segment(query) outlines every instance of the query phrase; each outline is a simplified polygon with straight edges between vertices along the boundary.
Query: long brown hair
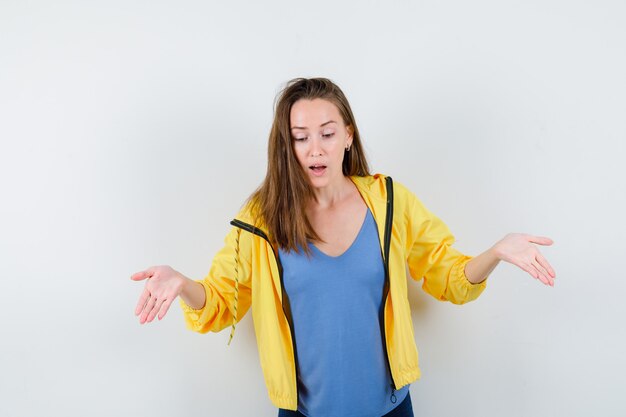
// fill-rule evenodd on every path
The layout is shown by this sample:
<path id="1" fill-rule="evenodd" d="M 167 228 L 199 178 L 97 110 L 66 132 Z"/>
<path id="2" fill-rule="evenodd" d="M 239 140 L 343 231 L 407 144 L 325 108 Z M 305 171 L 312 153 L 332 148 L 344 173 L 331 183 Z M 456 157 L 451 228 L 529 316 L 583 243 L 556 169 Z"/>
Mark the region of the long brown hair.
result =
<path id="1" fill-rule="evenodd" d="M 306 174 L 299 163 L 293 149 L 290 121 L 291 108 L 295 102 L 301 99 L 312 100 L 318 98 L 328 100 L 337 106 L 346 127 L 352 127 L 353 139 L 350 151 L 345 151 L 342 166 L 344 176 L 369 176 L 369 169 L 354 116 L 347 99 L 342 91 L 337 85 L 327 78 L 296 78 L 287 82 L 285 87 L 279 92 L 274 103 L 274 118 L 269 137 L 268 150 L 268 165 L 266 177 L 261 185 L 249 198 L 257 218 L 265 225 L 272 243 L 285 250 L 299 252 L 301 248 L 306 254 L 310 254 L 308 240 L 319 240 L 306 215 L 305 206 L 314 196 L 312 187 Z"/>

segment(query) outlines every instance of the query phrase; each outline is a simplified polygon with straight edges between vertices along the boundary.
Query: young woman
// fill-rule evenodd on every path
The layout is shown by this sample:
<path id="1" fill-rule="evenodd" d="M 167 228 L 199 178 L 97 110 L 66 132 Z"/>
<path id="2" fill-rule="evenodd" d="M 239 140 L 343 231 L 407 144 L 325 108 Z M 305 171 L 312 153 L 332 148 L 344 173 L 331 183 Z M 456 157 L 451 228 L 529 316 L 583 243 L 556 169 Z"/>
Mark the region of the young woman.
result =
<path id="1" fill-rule="evenodd" d="M 260 359 L 270 399 L 279 409 L 279 416 L 413 416 L 408 386 L 420 376 L 407 293 L 407 265 L 412 279 L 423 279 L 423 289 L 439 300 L 460 304 L 476 299 L 485 288 L 487 277 L 501 260 L 515 264 L 546 285 L 554 286 L 555 272 L 534 244 L 552 245 L 550 238 L 510 233 L 477 257 L 466 256 L 451 246 L 455 240 L 446 225 L 422 205 L 418 198 L 402 185 L 381 174 L 371 175 L 353 114 L 343 92 L 330 79 L 292 79 L 279 95 L 269 140 L 268 169 L 265 180 L 234 219 L 223 248 L 216 254 L 206 279 L 194 281 L 167 266 L 154 266 L 133 275 L 132 280 L 147 280 L 135 310 L 142 324 L 164 316 L 178 295 L 188 328 L 203 333 L 221 330 L 238 322 L 251 306 Z"/>

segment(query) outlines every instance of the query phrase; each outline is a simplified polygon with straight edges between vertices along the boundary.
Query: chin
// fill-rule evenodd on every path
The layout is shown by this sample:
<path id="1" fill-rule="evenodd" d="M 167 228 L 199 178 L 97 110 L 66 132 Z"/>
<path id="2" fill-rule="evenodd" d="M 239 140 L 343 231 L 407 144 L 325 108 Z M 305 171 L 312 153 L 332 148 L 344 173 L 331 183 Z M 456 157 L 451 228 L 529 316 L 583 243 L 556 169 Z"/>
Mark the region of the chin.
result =
<path id="1" fill-rule="evenodd" d="M 311 184 L 313 188 L 322 188 L 328 185 L 329 184 L 329 180 L 330 179 L 326 178 L 312 177 L 314 178 L 309 178 Z"/>
<path id="2" fill-rule="evenodd" d="M 315 189 L 320 189 L 329 187 L 341 182 L 341 178 L 337 178 L 336 176 L 332 176 L 327 173 L 325 175 L 319 176 L 309 175 L 309 179 L 311 186 Z M 342 175 L 339 176 L 342 177 Z"/>

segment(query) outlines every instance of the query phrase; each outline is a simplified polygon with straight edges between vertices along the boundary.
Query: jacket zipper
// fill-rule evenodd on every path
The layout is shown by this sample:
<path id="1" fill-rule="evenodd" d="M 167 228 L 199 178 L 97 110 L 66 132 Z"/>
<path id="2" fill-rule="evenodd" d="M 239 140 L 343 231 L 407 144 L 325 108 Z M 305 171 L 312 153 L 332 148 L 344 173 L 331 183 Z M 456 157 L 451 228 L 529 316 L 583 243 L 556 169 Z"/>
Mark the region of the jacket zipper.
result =
<path id="1" fill-rule="evenodd" d="M 383 255 L 385 275 L 385 281 L 383 289 L 381 323 L 381 333 L 383 341 L 383 347 L 388 371 L 390 376 L 392 393 L 390 398 L 391 402 L 395 404 L 397 400 L 395 393 L 397 389 L 391 370 L 390 362 L 388 354 L 386 342 L 385 319 L 385 310 L 386 300 L 389 290 L 389 257 L 391 237 L 391 231 L 393 220 L 393 182 L 391 177 L 386 177 L 386 189 L 387 193 L 386 210 L 385 227 L 384 236 Z"/>
<path id="2" fill-rule="evenodd" d="M 233 226 L 240 228 L 256 235 L 266 240 L 268 244 L 271 248 L 278 266 L 280 283 L 281 283 L 282 306 L 283 312 L 288 323 L 292 342 L 292 347 L 294 354 L 294 363 L 296 379 L 296 404 L 298 404 L 299 394 L 297 383 L 299 375 L 296 344 L 290 305 L 287 294 L 286 294 L 284 289 L 283 272 L 282 264 L 279 257 L 276 252 L 267 235 L 260 229 L 234 218 L 230 223 Z"/>
<path id="3" fill-rule="evenodd" d="M 384 263 L 385 279 L 383 290 L 381 322 L 381 330 L 384 353 L 388 372 L 390 376 L 392 393 L 390 399 L 392 403 L 396 403 L 397 399 L 394 392 L 397 390 L 391 369 L 386 343 L 385 321 L 384 314 L 386 300 L 389 290 L 389 256 L 391 236 L 391 228 L 393 220 L 393 182 L 391 177 L 386 177 L 386 185 L 387 195 L 383 259 Z M 262 230 L 240 220 L 234 219 L 229 223 L 233 226 L 240 228 L 256 235 L 266 240 L 272 249 L 278 266 L 281 286 L 282 302 L 282 307 L 289 326 L 292 342 L 292 346 L 294 354 L 296 381 L 296 403 L 298 403 L 299 391 L 297 387 L 297 382 L 299 375 L 297 363 L 297 352 L 294 332 L 290 306 L 287 295 L 284 290 L 283 271 L 282 265 L 278 256 L 268 237 Z"/>

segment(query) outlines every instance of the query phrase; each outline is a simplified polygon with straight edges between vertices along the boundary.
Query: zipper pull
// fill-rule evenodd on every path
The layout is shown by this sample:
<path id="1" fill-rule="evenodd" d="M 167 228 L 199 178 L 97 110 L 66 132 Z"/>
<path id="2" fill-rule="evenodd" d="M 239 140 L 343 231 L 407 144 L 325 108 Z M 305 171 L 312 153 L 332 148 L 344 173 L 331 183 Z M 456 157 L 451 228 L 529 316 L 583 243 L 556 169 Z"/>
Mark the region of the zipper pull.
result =
<path id="1" fill-rule="evenodd" d="M 394 405 L 397 401 L 397 397 L 395 395 L 395 389 L 393 385 L 394 384 L 390 384 L 391 388 L 392 388 L 392 392 L 390 398 L 390 400 Z"/>

